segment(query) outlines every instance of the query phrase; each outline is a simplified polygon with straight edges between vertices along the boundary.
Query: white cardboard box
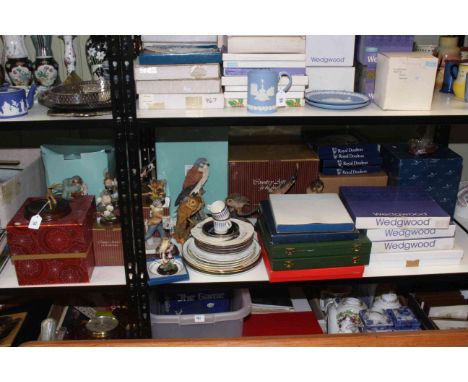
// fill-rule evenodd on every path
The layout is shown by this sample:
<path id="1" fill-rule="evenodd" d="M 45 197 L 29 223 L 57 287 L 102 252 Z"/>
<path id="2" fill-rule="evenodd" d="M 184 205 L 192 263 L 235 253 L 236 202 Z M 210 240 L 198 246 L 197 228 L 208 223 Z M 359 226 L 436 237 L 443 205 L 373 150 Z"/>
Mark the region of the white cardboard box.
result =
<path id="1" fill-rule="evenodd" d="M 0 227 L 5 228 L 9 221 L 15 214 L 27 197 L 34 196 L 45 196 L 47 191 L 45 179 L 44 168 L 39 149 L 2 149 L 0 152 L 0 160 L 18 160 L 20 165 L 0 165 Z"/>
<path id="2" fill-rule="evenodd" d="M 316 90 L 340 90 L 353 91 L 354 89 L 355 67 L 306 67 L 306 73 L 309 79 L 309 83 L 307 91 Z"/>
<path id="3" fill-rule="evenodd" d="M 422 52 L 387 52 L 378 54 L 377 61 L 376 78 L 374 96 L 374 102 L 385 110 L 431 110 L 432 101 L 438 62 L 437 58 Z"/>
<path id="4" fill-rule="evenodd" d="M 355 35 L 308 35 L 306 38 L 306 66 L 327 66 L 334 67 L 353 66 L 354 56 Z"/>

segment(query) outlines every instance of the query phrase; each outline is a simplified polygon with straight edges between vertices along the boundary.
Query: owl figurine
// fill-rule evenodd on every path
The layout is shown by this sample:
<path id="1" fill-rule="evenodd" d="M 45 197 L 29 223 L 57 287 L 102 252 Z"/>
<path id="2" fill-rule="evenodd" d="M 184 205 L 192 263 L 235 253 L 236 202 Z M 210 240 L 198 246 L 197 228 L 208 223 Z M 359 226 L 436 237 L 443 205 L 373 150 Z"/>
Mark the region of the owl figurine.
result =
<path id="1" fill-rule="evenodd" d="M 209 168 L 210 164 L 206 158 L 198 158 L 193 165 L 189 171 L 188 171 L 184 180 L 183 187 L 175 202 L 175 206 L 178 206 L 186 197 L 198 194 L 201 195 L 204 193 L 203 187 L 208 179 L 209 173 Z"/>

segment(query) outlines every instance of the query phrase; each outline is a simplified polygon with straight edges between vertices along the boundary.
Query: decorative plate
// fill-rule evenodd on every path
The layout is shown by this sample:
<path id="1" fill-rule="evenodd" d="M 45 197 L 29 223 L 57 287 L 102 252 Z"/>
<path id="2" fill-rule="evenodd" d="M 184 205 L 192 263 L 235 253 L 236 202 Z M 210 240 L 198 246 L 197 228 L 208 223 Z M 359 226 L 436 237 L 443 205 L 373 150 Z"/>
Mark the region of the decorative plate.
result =
<path id="1" fill-rule="evenodd" d="M 237 224 L 239 228 L 239 235 L 235 238 L 215 237 L 211 236 L 207 236 L 203 231 L 203 226 L 208 222 L 214 220 L 211 218 L 207 218 L 201 222 L 191 229 L 191 234 L 194 238 L 200 242 L 217 247 L 227 247 L 232 248 L 236 246 L 243 245 L 253 237 L 255 231 L 253 225 L 244 221 L 237 219 L 231 219 L 232 222 Z"/>
<path id="2" fill-rule="evenodd" d="M 370 101 L 369 97 L 363 94 L 354 92 L 347 91 L 321 90 L 317 90 L 315 91 L 310 91 L 305 94 L 306 101 L 314 102 L 318 104 L 337 105 L 356 105 L 369 103 Z"/>
<path id="3" fill-rule="evenodd" d="M 203 224 L 202 229 L 203 233 L 208 236 L 218 238 L 233 239 L 239 236 L 239 226 L 236 222 L 232 222 L 232 226 L 229 229 L 225 234 L 219 234 L 215 232 L 214 226 L 214 222 L 211 220 Z"/>
<path id="4" fill-rule="evenodd" d="M 317 103 L 306 100 L 305 102 L 309 105 L 312 106 L 325 109 L 336 110 L 349 110 L 358 109 L 369 105 L 370 102 L 366 103 L 357 104 L 353 104 L 347 105 L 348 104 L 336 105 L 320 103 Z"/>

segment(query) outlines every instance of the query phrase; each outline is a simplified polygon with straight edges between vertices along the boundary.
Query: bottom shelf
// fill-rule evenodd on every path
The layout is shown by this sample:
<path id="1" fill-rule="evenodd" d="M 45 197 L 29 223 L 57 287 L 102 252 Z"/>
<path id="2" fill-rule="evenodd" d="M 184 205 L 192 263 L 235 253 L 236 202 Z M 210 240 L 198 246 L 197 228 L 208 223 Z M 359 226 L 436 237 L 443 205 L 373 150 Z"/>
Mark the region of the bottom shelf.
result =
<path id="1" fill-rule="evenodd" d="M 215 338 L 199 339 L 188 339 L 130 340 L 111 340 L 107 341 L 97 340 L 84 341 L 30 342 L 25 343 L 21 346 L 83 347 L 94 347 L 98 346 L 111 347 L 185 347 L 189 345 L 193 347 L 202 346 L 217 346 L 228 347 L 239 346 L 244 347 L 251 346 L 255 347 L 264 346 L 274 347 L 281 346 L 293 347 L 316 346 L 323 347 L 327 346 L 340 347 L 349 346 L 354 347 L 358 346 L 401 347 L 454 346 L 468 346 L 468 330 L 448 330 L 446 331 L 431 331 L 361 334 L 337 334 L 304 336 L 270 337 Z"/>

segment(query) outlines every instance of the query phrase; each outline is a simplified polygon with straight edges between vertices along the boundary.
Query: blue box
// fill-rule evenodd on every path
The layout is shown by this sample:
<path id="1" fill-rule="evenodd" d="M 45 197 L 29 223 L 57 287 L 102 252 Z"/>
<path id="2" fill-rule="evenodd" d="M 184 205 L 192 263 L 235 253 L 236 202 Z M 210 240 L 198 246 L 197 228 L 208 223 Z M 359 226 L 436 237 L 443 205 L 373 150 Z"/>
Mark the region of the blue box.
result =
<path id="1" fill-rule="evenodd" d="M 89 195 L 94 195 L 98 196 L 104 189 L 104 183 L 105 173 L 108 172 L 112 175 L 115 175 L 115 155 L 114 148 L 109 145 L 42 145 L 40 149 L 45 169 L 47 186 L 49 186 L 55 183 L 61 183 L 64 179 L 79 175 L 87 186 Z"/>
<path id="2" fill-rule="evenodd" d="M 181 314 L 198 314 L 221 313 L 229 312 L 231 309 L 231 293 L 224 291 L 199 291 L 201 292 L 178 293 L 169 295 L 165 295 L 162 299 L 160 309 L 160 314 L 168 315 Z"/>
<path id="3" fill-rule="evenodd" d="M 416 156 L 408 152 L 408 145 L 404 144 L 394 144 L 390 145 L 381 145 L 381 151 L 383 162 L 383 168 L 388 172 L 389 178 L 389 185 L 408 186 L 417 186 L 421 187 L 449 214 L 453 216 L 457 198 L 458 189 L 461 177 L 463 162 L 462 157 L 446 147 L 441 147 L 438 151 L 430 155 Z"/>
<path id="4" fill-rule="evenodd" d="M 205 193 L 203 196 L 205 206 L 212 203 L 217 200 L 223 200 L 227 197 L 228 187 L 228 141 L 201 141 L 199 142 L 156 142 L 156 152 L 157 174 L 158 179 L 166 179 L 167 183 L 166 194 L 171 198 L 170 207 L 170 212 L 173 217 L 177 209 L 174 204 L 182 188 L 186 174 L 198 158 L 206 158 L 210 164 L 209 169 L 209 177 L 204 187 Z"/>

